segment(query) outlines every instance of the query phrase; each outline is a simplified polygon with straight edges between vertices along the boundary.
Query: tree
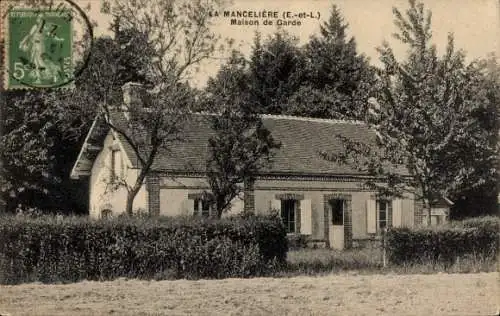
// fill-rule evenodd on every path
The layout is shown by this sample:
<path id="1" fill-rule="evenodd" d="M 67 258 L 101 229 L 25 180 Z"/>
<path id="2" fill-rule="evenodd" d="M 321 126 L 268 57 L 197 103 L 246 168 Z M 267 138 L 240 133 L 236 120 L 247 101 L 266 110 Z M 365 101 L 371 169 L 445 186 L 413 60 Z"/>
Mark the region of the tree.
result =
<path id="1" fill-rule="evenodd" d="M 69 174 L 93 119 L 99 104 L 109 98 L 106 83 L 113 82 L 112 92 L 117 92 L 124 83 L 131 81 L 145 82 L 144 67 L 140 60 L 147 61 L 144 47 L 132 46 L 125 50 L 121 47 L 140 35 L 131 30 L 116 30 L 114 38 L 102 37 L 95 40 L 89 60 L 84 71 L 76 79 L 72 90 L 66 89 L 22 91 L 12 91 L 4 92 L 7 100 L 6 113 L 6 132 L 1 142 L 4 162 L 2 170 L 2 192 L 8 200 L 8 209 L 13 212 L 19 204 L 24 208 L 33 208 L 44 211 L 62 211 L 66 213 L 82 213 L 87 210 L 86 199 L 74 198 L 84 195 L 83 191 L 87 183 L 77 183 L 69 178 Z M 107 66 L 118 60 L 117 80 L 113 81 L 112 73 Z M 96 73 L 100 75 L 100 81 L 93 80 Z M 112 96 L 121 98 L 121 94 Z"/>
<path id="2" fill-rule="evenodd" d="M 182 126 L 186 119 L 192 99 L 192 90 L 184 83 L 193 73 L 199 63 L 213 55 L 219 38 L 210 28 L 211 24 L 210 13 L 219 9 L 221 3 L 217 1 L 170 1 L 156 0 L 152 1 L 140 0 L 136 1 L 115 0 L 104 2 L 104 9 L 120 22 L 121 28 L 135 30 L 140 36 L 132 38 L 124 45 L 123 50 L 134 46 L 144 48 L 144 56 L 151 62 L 146 62 L 145 78 L 150 88 L 142 96 L 142 105 L 124 108 L 119 100 L 111 97 L 116 90 L 114 83 L 118 81 L 119 68 L 116 60 L 111 60 L 106 77 L 112 76 L 109 82 L 102 80 L 102 74 L 94 73 L 95 81 L 105 85 L 105 99 L 98 109 L 97 114 L 105 118 L 105 124 L 128 143 L 132 149 L 138 162 L 140 169 L 137 177 L 132 183 L 123 182 L 128 192 L 126 210 L 128 214 L 133 214 L 133 202 L 153 164 L 158 152 L 171 150 L 171 143 L 182 139 Z M 128 113 L 128 120 L 124 125 L 115 119 L 115 113 L 124 111 Z"/>
<path id="3" fill-rule="evenodd" d="M 1 140 L 2 175 L 1 192 L 8 204 L 8 209 L 12 211 L 19 203 L 25 206 L 33 207 L 34 200 L 23 201 L 22 196 L 31 196 L 40 199 L 47 194 L 49 184 L 55 180 L 50 172 L 51 165 L 54 161 L 51 150 L 54 145 L 54 140 L 51 133 L 54 129 L 53 117 L 45 100 L 49 93 L 36 91 L 30 92 L 18 91 L 6 92 L 6 101 L 4 127 L 4 133 Z"/>
<path id="4" fill-rule="evenodd" d="M 305 63 L 304 75 L 302 78 L 300 87 L 290 98 L 287 114 L 324 118 L 339 118 L 362 119 L 366 111 L 367 98 L 372 95 L 375 87 L 375 72 L 373 67 L 369 65 L 369 61 L 364 55 L 358 54 L 354 37 L 348 38 L 347 33 L 348 25 L 344 20 L 338 8 L 334 5 L 331 10 L 331 14 L 329 20 L 320 25 L 320 34 L 312 36 L 304 49 Z"/>
<path id="5" fill-rule="evenodd" d="M 262 44 L 260 34 L 256 33 L 248 70 L 251 85 L 249 87 L 256 106 L 260 113 L 275 114 L 285 113 L 288 102 L 288 98 L 299 88 L 302 78 L 304 63 L 303 55 L 298 46 L 298 39 L 289 35 L 284 31 L 278 31 L 268 38 Z"/>
<path id="6" fill-rule="evenodd" d="M 219 113 L 209 116 L 209 121 L 215 135 L 209 139 L 209 154 L 206 165 L 207 177 L 211 189 L 212 203 L 217 215 L 220 219 L 223 212 L 229 209 L 234 198 L 238 197 L 245 187 L 252 184 L 258 172 L 271 161 L 273 149 L 279 148 L 279 144 L 275 142 L 270 133 L 264 126 L 251 101 L 248 78 L 245 72 L 246 60 L 239 54 L 234 52 L 227 65 L 222 67 L 215 80 L 210 80 L 207 89 L 209 103 L 218 105 Z"/>
<path id="7" fill-rule="evenodd" d="M 347 163 L 355 161 L 359 164 L 359 168 L 373 175 L 375 179 L 382 180 L 386 185 L 372 184 L 385 193 L 398 195 L 410 190 L 422 202 L 427 213 L 428 225 L 432 205 L 444 196 L 448 196 L 459 190 L 475 187 L 495 176 L 494 164 L 497 160 L 498 144 L 491 144 L 491 131 L 484 127 L 476 115 L 491 106 L 491 100 L 487 96 L 488 89 L 484 86 L 483 75 L 474 65 L 466 65 L 464 52 L 455 50 L 453 37 L 450 33 L 444 56 L 438 57 L 435 46 L 431 44 L 431 12 L 424 12 L 424 5 L 411 0 L 405 16 L 397 9 L 393 9 L 395 24 L 400 30 L 393 36 L 408 46 L 407 59 L 401 62 L 397 61 L 389 44 L 385 43 L 378 49 L 383 66 L 380 72 L 381 88 L 376 101 L 372 102 L 371 115 L 367 118 L 378 133 L 378 148 L 347 139 L 343 139 L 346 150 L 344 154 L 329 158 Z M 408 177 L 398 171 L 398 166 L 404 166 L 408 173 Z"/>
<path id="8" fill-rule="evenodd" d="M 233 50 L 226 64 L 223 64 L 214 78 L 210 77 L 207 82 L 207 86 L 204 90 L 202 95 L 201 110 L 215 112 L 223 112 L 227 105 L 233 103 L 236 108 L 242 99 L 250 103 L 251 97 L 251 88 L 249 69 L 249 63 L 243 55 L 239 51 Z M 254 111 L 259 111 L 254 106 Z"/>
<path id="9" fill-rule="evenodd" d="M 488 170 L 495 170 L 497 163 L 494 158 L 498 153 L 498 138 L 500 129 L 498 117 L 498 105 L 500 102 L 500 67 L 494 54 L 491 54 L 485 58 L 474 61 L 470 66 L 483 75 L 478 78 L 478 93 L 482 94 L 488 101 L 483 107 L 477 107 L 471 114 L 477 121 L 478 126 L 484 133 L 482 142 L 489 145 L 481 147 L 480 151 L 474 153 L 474 163 L 473 167 L 478 175 L 482 173 L 486 175 L 482 184 L 470 187 L 467 183 L 463 183 L 454 191 L 452 196 L 455 202 L 450 215 L 453 218 L 459 218 L 483 215 L 492 215 L 498 213 L 498 172 L 488 172 Z M 472 149 L 469 144 L 465 143 L 456 147 L 461 151 L 461 155 L 467 155 L 472 156 Z"/>

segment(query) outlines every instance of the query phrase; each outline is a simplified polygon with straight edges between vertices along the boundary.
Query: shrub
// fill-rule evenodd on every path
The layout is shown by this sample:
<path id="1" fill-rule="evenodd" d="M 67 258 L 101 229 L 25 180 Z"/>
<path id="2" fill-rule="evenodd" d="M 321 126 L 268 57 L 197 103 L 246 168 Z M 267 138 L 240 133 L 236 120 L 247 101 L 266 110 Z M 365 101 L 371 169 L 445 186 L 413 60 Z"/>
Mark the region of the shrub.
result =
<path id="1" fill-rule="evenodd" d="M 289 249 L 298 249 L 307 248 L 307 238 L 305 235 L 299 234 L 289 234 L 291 235 L 287 235 L 287 239 L 289 247 Z"/>
<path id="2" fill-rule="evenodd" d="M 122 218 L 94 221 L 84 218 L 71 218 L 57 219 L 48 216 L 36 218 L 6 216 L 0 219 L 0 283 L 9 284 L 34 281 L 49 282 L 72 282 L 83 279 L 96 280 L 105 280 L 120 277 L 143 278 L 158 278 L 164 276 L 171 278 L 206 278 L 245 277 L 263 274 L 267 265 L 276 262 L 285 262 L 287 249 L 286 233 L 281 221 L 276 217 L 253 216 L 245 219 L 238 217 L 221 220 L 199 220 L 176 218 Z"/>
<path id="3" fill-rule="evenodd" d="M 478 228 L 491 231 L 499 231 L 500 225 L 500 218 L 493 216 L 481 216 L 483 217 L 478 217 L 466 219 L 461 221 L 452 221 L 450 225 L 453 227 L 459 227 Z"/>
<path id="4" fill-rule="evenodd" d="M 472 256 L 483 260 L 495 259 L 498 254 L 498 245 L 499 236 L 498 225 L 493 224 L 490 220 L 471 220 L 442 227 L 410 229 L 406 228 L 398 228 L 389 230 L 387 234 L 386 246 L 388 261 L 395 264 L 405 264 L 436 263 L 450 265 L 454 263 L 457 259 Z"/>

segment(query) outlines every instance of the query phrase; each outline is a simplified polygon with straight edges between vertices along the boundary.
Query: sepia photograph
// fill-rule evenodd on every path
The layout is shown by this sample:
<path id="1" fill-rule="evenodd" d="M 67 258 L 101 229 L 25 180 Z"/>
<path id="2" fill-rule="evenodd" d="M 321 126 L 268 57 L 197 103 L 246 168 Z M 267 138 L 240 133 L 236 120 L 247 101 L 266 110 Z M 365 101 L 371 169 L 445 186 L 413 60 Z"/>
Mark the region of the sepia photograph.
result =
<path id="1" fill-rule="evenodd" d="M 254 0 L 4 0 L 0 2 L 0 316 L 39 315 L 437 315 L 500 316 L 500 196 L 499 192 L 500 28 L 500 0 Z"/>

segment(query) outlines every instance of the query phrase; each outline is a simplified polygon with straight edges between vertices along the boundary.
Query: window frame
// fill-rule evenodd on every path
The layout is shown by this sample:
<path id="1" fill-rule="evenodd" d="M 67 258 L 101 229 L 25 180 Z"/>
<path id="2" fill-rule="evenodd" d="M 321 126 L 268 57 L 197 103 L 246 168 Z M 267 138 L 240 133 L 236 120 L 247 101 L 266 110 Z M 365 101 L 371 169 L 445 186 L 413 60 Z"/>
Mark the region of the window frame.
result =
<path id="1" fill-rule="evenodd" d="M 194 208 L 193 211 L 193 216 L 195 217 L 199 217 L 208 218 L 211 216 L 212 212 L 212 206 L 209 200 L 201 197 L 199 197 L 193 199 Z"/>
<path id="2" fill-rule="evenodd" d="M 107 208 L 105 209 L 103 209 L 99 212 L 101 213 L 100 216 L 101 219 L 109 219 L 113 217 L 113 213 L 111 209 Z"/>
<path id="3" fill-rule="evenodd" d="M 376 200 L 376 216 L 377 224 L 376 226 L 377 232 L 381 232 L 383 229 L 387 229 L 391 227 L 392 225 L 390 219 L 391 219 L 389 215 L 392 210 L 392 200 L 388 199 L 384 199 L 382 198 Z M 381 218 L 381 211 L 382 213 L 381 204 L 382 202 L 385 203 L 385 207 L 384 211 L 385 215 L 385 219 L 383 221 Z M 381 223 L 385 223 L 385 227 L 381 227 Z"/>
<path id="4" fill-rule="evenodd" d="M 124 164 L 121 150 L 120 150 L 116 148 L 112 148 L 111 151 L 111 180 L 114 181 L 118 179 L 123 181 L 124 173 Z"/>
<path id="5" fill-rule="evenodd" d="M 285 227 L 286 233 L 289 234 L 294 234 L 298 233 L 297 224 L 297 220 L 298 204 L 300 200 L 294 199 L 281 199 L 280 216 L 281 219 Z M 293 216 L 290 216 L 290 212 L 288 211 L 293 210 Z M 292 204 L 293 208 L 289 208 Z M 289 229 L 293 227 L 293 230 Z"/>

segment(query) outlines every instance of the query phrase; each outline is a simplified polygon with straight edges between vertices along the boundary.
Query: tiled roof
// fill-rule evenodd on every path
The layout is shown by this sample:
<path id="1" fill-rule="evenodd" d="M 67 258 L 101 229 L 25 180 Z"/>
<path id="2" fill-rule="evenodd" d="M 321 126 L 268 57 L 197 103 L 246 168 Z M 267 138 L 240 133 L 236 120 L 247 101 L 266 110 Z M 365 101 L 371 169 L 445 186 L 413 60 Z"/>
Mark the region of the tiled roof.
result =
<path id="1" fill-rule="evenodd" d="M 322 158 L 319 153 L 324 152 L 339 153 L 343 148 L 341 142 L 336 136 L 341 135 L 355 141 L 359 141 L 367 143 L 374 142 L 376 137 L 375 132 L 362 122 L 305 118 L 289 116 L 262 115 L 263 123 L 270 131 L 274 139 L 281 143 L 281 148 L 277 150 L 269 168 L 262 170 L 262 174 L 277 173 L 308 175 L 354 175 L 360 173 L 347 165 L 340 165 Z M 204 172 L 208 153 L 208 139 L 215 134 L 210 128 L 209 115 L 197 114 L 191 115 L 183 134 L 184 141 L 172 144 L 170 152 L 160 151 L 157 156 L 152 167 L 153 171 L 186 172 Z M 119 137 L 133 163 L 135 156 L 132 149 L 123 138 Z M 123 122 L 124 118 L 114 117 L 115 121 L 119 120 Z"/>

